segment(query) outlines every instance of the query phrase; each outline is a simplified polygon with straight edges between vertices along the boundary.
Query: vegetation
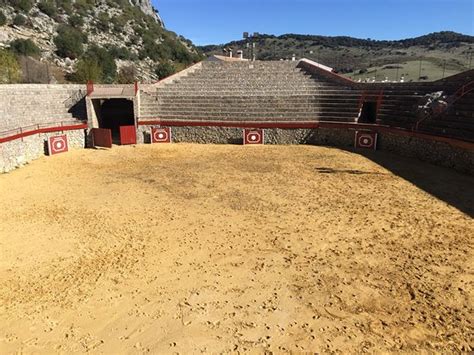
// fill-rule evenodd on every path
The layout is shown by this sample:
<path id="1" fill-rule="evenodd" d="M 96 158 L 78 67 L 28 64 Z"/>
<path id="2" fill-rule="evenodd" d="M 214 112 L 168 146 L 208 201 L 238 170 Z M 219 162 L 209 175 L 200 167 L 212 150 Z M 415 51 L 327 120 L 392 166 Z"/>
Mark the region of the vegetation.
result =
<path id="1" fill-rule="evenodd" d="M 25 39 L 18 39 L 11 42 L 10 43 L 10 47 L 11 51 L 17 55 L 22 56 L 29 56 L 34 57 L 36 58 L 40 56 L 41 52 L 41 51 L 32 40 L 28 39 L 24 40 Z"/>
<path id="2" fill-rule="evenodd" d="M 132 82 L 136 79 L 138 66 L 132 65 L 124 66 L 117 72 L 116 60 L 130 61 L 149 60 L 153 61 L 158 76 L 165 77 L 202 59 L 190 41 L 167 30 L 151 16 L 145 14 L 139 7 L 131 5 L 129 0 L 106 0 L 107 5 L 121 11 L 100 11 L 96 14 L 98 0 L 0 0 L 0 4 L 11 4 L 16 10 L 16 16 L 13 20 L 14 25 L 23 26 L 29 23 L 29 19 L 25 16 L 34 6 L 43 13 L 54 19 L 58 26 L 53 41 L 56 46 L 56 54 L 63 58 L 78 59 L 73 76 L 68 74 L 67 79 L 77 82 L 83 82 L 90 80 L 106 83 L 121 82 L 119 83 Z M 33 68 L 33 58 L 38 58 L 42 51 L 30 40 L 16 40 L 11 43 L 11 52 L 22 60 L 21 67 L 28 68 Z M 106 33 L 114 38 L 110 43 L 115 43 L 115 39 L 124 40 L 125 46 L 88 44 L 88 35 L 83 32 L 87 29 L 91 34 L 102 34 Z M 0 25 L 5 24 L 7 20 L 0 11 Z M 31 16 L 36 16 L 37 11 L 31 11 Z M 39 76 L 27 80 L 37 81 Z M 130 33 L 131 28 L 134 33 Z"/>
<path id="3" fill-rule="evenodd" d="M 2 26 L 6 24 L 7 23 L 7 19 L 3 12 L 1 10 L 0 12 L 0 26 Z"/>
<path id="4" fill-rule="evenodd" d="M 83 52 L 83 44 L 87 42 L 87 37 L 79 31 L 71 26 L 65 25 L 60 25 L 58 28 L 58 35 L 54 38 L 54 42 L 57 48 L 57 54 L 61 57 L 65 58 L 68 57 L 72 59 L 78 58 Z"/>
<path id="5" fill-rule="evenodd" d="M 43 0 L 38 3 L 38 7 L 40 10 L 41 11 L 50 17 L 53 17 L 57 15 L 57 6 L 55 1 L 51 0 Z"/>
<path id="6" fill-rule="evenodd" d="M 14 17 L 13 22 L 13 24 L 16 26 L 24 26 L 26 24 L 27 20 L 28 19 L 24 16 L 20 14 L 18 14 Z"/>
<path id="7" fill-rule="evenodd" d="M 70 75 L 68 79 L 74 82 L 81 83 L 85 83 L 91 80 L 91 81 L 100 83 L 103 79 L 103 72 L 101 67 L 96 59 L 90 58 L 83 58 L 77 62 L 76 66 L 75 71 L 72 75 Z"/>
<path id="8" fill-rule="evenodd" d="M 308 35 L 289 34 L 278 36 L 261 34 L 252 38 L 256 45 L 256 57 L 260 60 L 270 60 L 291 59 L 294 54 L 298 58 L 304 57 L 334 68 L 338 72 L 354 78 L 363 80 L 376 76 L 379 81 L 384 80 L 387 75 L 391 81 L 397 76 L 396 69 L 392 72 L 385 72 L 384 65 L 403 65 L 408 62 L 416 62 L 423 61 L 426 71 L 424 76 L 428 76 L 429 80 L 440 78 L 445 74 L 468 70 L 470 65 L 474 42 L 474 37 L 453 32 L 439 32 L 420 37 L 395 41 L 380 41 L 369 39 L 360 39 L 349 37 L 332 37 Z M 243 50 L 245 57 L 249 58 L 245 40 L 231 42 L 223 45 L 212 45 L 200 47 L 202 51 L 208 55 L 215 54 L 222 54 L 224 48 L 232 48 L 236 54 L 237 50 Z M 410 63 L 407 73 L 411 73 L 408 80 L 419 80 L 419 68 L 416 69 L 416 76 Z M 376 69 L 378 73 L 366 73 Z M 445 67 L 453 69 L 450 73 Z M 399 78 L 403 72 L 399 70 Z"/>
<path id="9" fill-rule="evenodd" d="M 164 63 L 161 63 L 156 67 L 155 72 L 158 76 L 160 80 L 169 76 L 175 73 L 176 72 L 176 68 L 172 63 L 166 62 L 162 62 Z"/>
<path id="10" fill-rule="evenodd" d="M 11 6 L 13 6 L 15 10 L 23 12 L 29 12 L 33 6 L 34 4 L 34 0 L 11 0 L 10 2 Z"/>
<path id="11" fill-rule="evenodd" d="M 102 73 L 101 77 L 103 82 L 108 83 L 112 83 L 115 81 L 117 74 L 117 68 L 114 57 L 105 49 L 100 47 L 96 45 L 92 45 L 84 55 L 84 59 L 91 61 L 96 61 L 100 68 Z"/>
<path id="12" fill-rule="evenodd" d="M 73 12 L 72 0 L 56 0 L 56 3 L 58 7 L 62 12 L 67 14 L 71 16 Z"/>
<path id="13" fill-rule="evenodd" d="M 0 84 L 15 83 L 19 82 L 21 78 L 21 72 L 19 64 L 13 53 L 9 52 L 10 51 L 0 49 Z"/>
<path id="14" fill-rule="evenodd" d="M 137 71 L 134 65 L 129 65 L 131 66 L 126 66 L 121 68 L 119 71 L 118 77 L 117 78 L 117 82 L 120 84 L 127 84 L 134 83 L 136 80 L 137 75 Z"/>
<path id="15" fill-rule="evenodd" d="M 82 17 L 78 15 L 73 15 L 69 17 L 69 25 L 74 28 L 79 29 L 84 25 L 84 21 Z"/>

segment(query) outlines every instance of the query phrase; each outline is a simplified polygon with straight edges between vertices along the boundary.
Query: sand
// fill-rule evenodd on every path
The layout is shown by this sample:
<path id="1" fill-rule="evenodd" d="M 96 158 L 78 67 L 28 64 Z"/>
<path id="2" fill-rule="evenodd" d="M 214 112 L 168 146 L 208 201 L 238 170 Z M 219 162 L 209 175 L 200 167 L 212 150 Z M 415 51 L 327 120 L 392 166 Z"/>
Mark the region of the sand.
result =
<path id="1" fill-rule="evenodd" d="M 78 151 L 43 158 L 9 174 L 0 175 L 0 353 L 112 353 L 287 352 L 456 352 L 473 350 L 473 249 L 474 221 L 472 217 L 474 179 L 449 170 L 378 152 L 369 157 L 333 148 L 302 146 L 227 146 L 175 144 Z M 385 168 L 376 162 L 394 162 L 394 170 Z"/>

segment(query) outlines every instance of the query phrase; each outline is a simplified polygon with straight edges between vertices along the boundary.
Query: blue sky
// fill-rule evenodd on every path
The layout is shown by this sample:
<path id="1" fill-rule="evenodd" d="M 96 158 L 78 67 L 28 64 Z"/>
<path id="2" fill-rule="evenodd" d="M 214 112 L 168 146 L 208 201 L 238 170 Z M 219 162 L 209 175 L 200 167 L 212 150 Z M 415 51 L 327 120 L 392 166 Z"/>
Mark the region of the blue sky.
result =
<path id="1" fill-rule="evenodd" d="M 243 31 L 265 33 L 278 35 L 287 33 L 333 35 L 347 35 L 360 38 L 387 39 L 401 39 L 444 30 L 449 30 L 474 35 L 474 27 L 473 0 L 316 0 L 152 0 L 155 7 L 159 10 L 167 28 L 190 39 L 197 45 L 218 44 L 240 39 Z"/>

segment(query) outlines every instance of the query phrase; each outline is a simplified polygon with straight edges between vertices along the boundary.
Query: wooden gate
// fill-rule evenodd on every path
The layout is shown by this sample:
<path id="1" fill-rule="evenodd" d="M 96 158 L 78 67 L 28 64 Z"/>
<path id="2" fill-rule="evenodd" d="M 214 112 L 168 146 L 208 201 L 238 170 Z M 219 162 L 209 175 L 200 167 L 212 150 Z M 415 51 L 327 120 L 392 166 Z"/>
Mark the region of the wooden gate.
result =
<path id="1" fill-rule="evenodd" d="M 112 136 L 111 131 L 110 129 L 94 128 L 92 130 L 93 146 L 96 147 L 102 147 L 111 148 L 112 146 Z"/>
<path id="2" fill-rule="evenodd" d="M 132 126 L 120 126 L 120 141 L 121 145 L 125 145 L 136 144 L 136 129 L 134 125 Z"/>

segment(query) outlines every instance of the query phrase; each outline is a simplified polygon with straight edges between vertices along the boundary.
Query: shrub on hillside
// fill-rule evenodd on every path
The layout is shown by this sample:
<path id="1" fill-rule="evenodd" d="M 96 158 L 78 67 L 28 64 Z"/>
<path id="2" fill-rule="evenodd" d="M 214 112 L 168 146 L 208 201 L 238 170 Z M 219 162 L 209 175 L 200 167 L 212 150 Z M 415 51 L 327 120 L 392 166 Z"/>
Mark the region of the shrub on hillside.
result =
<path id="1" fill-rule="evenodd" d="M 16 83 L 20 81 L 21 77 L 21 72 L 19 64 L 16 59 L 14 54 L 9 51 L 0 49 L 0 84 Z"/>
<path id="2" fill-rule="evenodd" d="M 83 16 L 87 15 L 88 12 L 92 12 L 94 10 L 95 2 L 94 0 L 76 0 L 73 5 L 79 15 Z"/>
<path id="3" fill-rule="evenodd" d="M 132 59 L 133 56 L 131 52 L 125 47 L 120 47 L 113 45 L 108 47 L 108 50 L 112 57 L 116 59 L 127 60 Z"/>
<path id="4" fill-rule="evenodd" d="M 52 0 L 43 0 L 38 3 L 38 7 L 40 10 L 41 11 L 50 17 L 53 17 L 57 15 L 57 10 L 56 3 Z"/>
<path id="5" fill-rule="evenodd" d="M 65 58 L 68 57 L 72 59 L 78 58 L 83 52 L 83 44 L 86 40 L 86 38 L 81 32 L 74 28 L 66 25 L 60 25 L 58 29 L 58 35 L 54 38 L 54 42 L 57 48 L 57 54 L 61 57 Z"/>
<path id="6" fill-rule="evenodd" d="M 98 63 L 102 70 L 102 75 L 104 83 L 111 83 L 115 81 L 117 74 L 117 69 L 114 57 L 105 49 L 100 47 L 96 45 L 92 45 L 84 55 L 84 57 L 90 60 L 94 60 Z"/>
<path id="7" fill-rule="evenodd" d="M 10 1 L 10 3 L 15 9 L 16 10 L 25 12 L 29 12 L 33 6 L 34 4 L 34 0 L 14 0 Z"/>
<path id="8" fill-rule="evenodd" d="M 27 20 L 28 19 L 24 16 L 20 14 L 19 14 L 15 16 L 13 20 L 13 24 L 16 26 L 24 26 L 26 24 Z"/>
<path id="9" fill-rule="evenodd" d="M 74 82 L 79 83 L 85 83 L 88 81 L 92 81 L 98 83 L 102 82 L 103 74 L 102 69 L 96 59 L 88 58 L 83 58 L 78 61 L 76 65 L 75 72 L 68 77 L 68 79 Z"/>
<path id="10" fill-rule="evenodd" d="M 11 42 L 10 43 L 10 48 L 12 52 L 18 55 L 37 57 L 41 54 L 41 50 L 40 49 L 32 40 L 28 39 L 24 40 L 25 39 L 17 39 Z"/>
<path id="11" fill-rule="evenodd" d="M 105 12 L 100 12 L 102 13 L 99 13 L 96 26 L 100 31 L 108 31 L 109 29 L 110 23 L 110 19 L 109 15 Z"/>
<path id="12" fill-rule="evenodd" d="M 0 12 L 0 26 L 2 26 L 6 24 L 7 23 L 7 19 L 3 12 L 1 10 Z"/>
<path id="13" fill-rule="evenodd" d="M 69 15 L 71 15 L 73 11 L 72 2 L 71 0 L 56 0 L 56 5 L 57 3 L 58 8 L 62 9 L 63 12 Z"/>
<path id="14" fill-rule="evenodd" d="M 82 17 L 78 15 L 73 15 L 69 17 L 69 25 L 77 29 L 81 28 L 84 24 L 84 21 Z"/>
<path id="15" fill-rule="evenodd" d="M 175 73 L 176 72 L 176 68 L 172 63 L 168 62 L 162 62 L 156 67 L 155 72 L 158 76 L 160 80 L 169 76 Z"/>
<path id="16" fill-rule="evenodd" d="M 118 74 L 117 81 L 120 84 L 127 84 L 134 83 L 136 79 L 137 73 L 137 71 L 134 65 L 129 65 L 131 66 L 125 66 L 120 69 Z"/>

